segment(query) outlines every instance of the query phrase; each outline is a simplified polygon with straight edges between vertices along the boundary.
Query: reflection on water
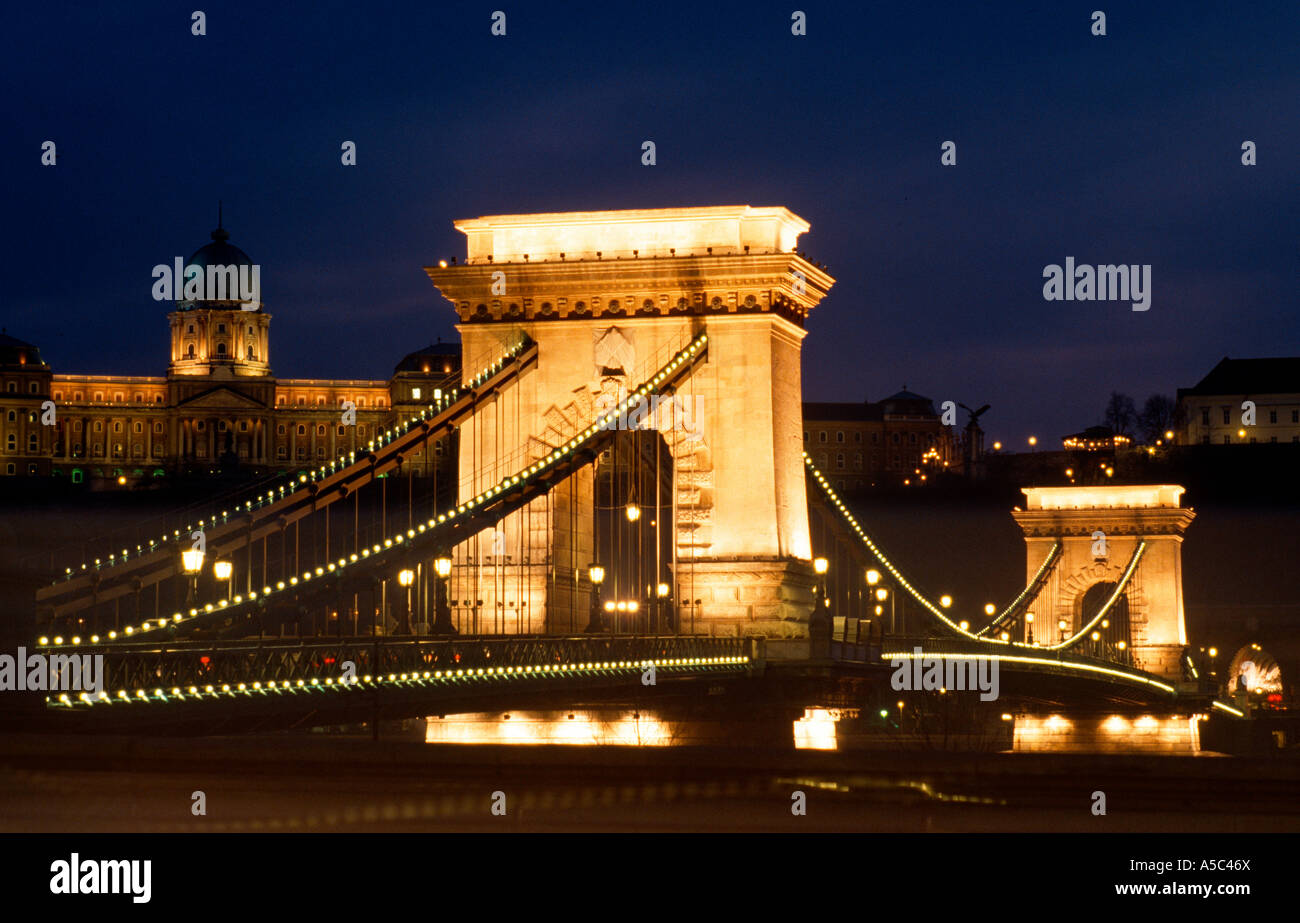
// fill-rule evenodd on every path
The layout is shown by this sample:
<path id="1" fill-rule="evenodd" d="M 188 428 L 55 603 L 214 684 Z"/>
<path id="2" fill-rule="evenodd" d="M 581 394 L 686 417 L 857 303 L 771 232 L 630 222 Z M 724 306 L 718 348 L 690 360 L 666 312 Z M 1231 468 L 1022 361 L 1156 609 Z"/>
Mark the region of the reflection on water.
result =
<path id="1" fill-rule="evenodd" d="M 426 743 L 543 745 L 672 746 L 678 744 L 681 730 L 676 722 L 662 720 L 658 715 L 644 711 L 602 710 L 575 710 L 571 711 L 522 711 L 461 714 L 427 718 Z"/>

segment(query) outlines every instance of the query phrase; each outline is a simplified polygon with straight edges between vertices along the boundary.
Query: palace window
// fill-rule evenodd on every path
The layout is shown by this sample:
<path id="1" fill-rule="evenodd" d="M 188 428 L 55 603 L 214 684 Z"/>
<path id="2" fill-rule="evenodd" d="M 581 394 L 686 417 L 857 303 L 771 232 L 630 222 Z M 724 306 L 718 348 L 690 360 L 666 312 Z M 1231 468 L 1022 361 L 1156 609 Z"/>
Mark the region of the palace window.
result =
<path id="1" fill-rule="evenodd" d="M 863 462 L 863 454 L 859 452 L 855 454 L 854 467 L 859 470 L 862 468 Z"/>
<path id="2" fill-rule="evenodd" d="M 337 426 L 337 435 L 341 436 L 345 435 L 345 427 L 342 423 Z"/>
<path id="3" fill-rule="evenodd" d="M 102 443 L 97 443 L 93 445 L 92 454 L 96 457 L 102 457 L 104 453 L 103 452 L 103 447 Z"/>
<path id="4" fill-rule="evenodd" d="M 844 436 L 844 431 L 837 431 L 836 435 L 836 439 L 837 443 L 842 443 L 845 441 Z"/>
<path id="5" fill-rule="evenodd" d="M 17 383 L 11 380 L 7 382 L 7 391 L 10 393 L 17 393 Z"/>
<path id="6" fill-rule="evenodd" d="M 843 453 L 837 453 L 836 458 L 836 467 L 842 469 L 844 466 L 845 457 Z"/>
<path id="7" fill-rule="evenodd" d="M 411 391 L 412 399 L 417 400 L 421 399 L 422 390 L 418 387 L 413 387 Z"/>
<path id="8" fill-rule="evenodd" d="M 8 411 L 7 418 L 8 422 L 16 422 L 17 418 L 16 415 L 16 411 L 12 409 Z"/>
<path id="9" fill-rule="evenodd" d="M 35 394 L 38 393 L 38 382 L 33 381 L 29 383 L 29 393 Z"/>
<path id="10" fill-rule="evenodd" d="M 241 432 L 247 432 L 249 427 L 248 421 L 242 419 L 239 424 L 239 428 Z"/>
<path id="11" fill-rule="evenodd" d="M 217 356 L 224 356 L 227 354 L 226 343 L 219 343 L 217 346 Z"/>
<path id="12" fill-rule="evenodd" d="M 154 432 L 157 434 L 162 434 L 164 431 L 164 425 L 162 421 L 156 421 L 154 424 Z"/>
<path id="13" fill-rule="evenodd" d="M 306 436 L 306 429 L 304 424 L 298 424 L 296 431 L 297 435 L 302 436 Z"/>
<path id="14" fill-rule="evenodd" d="M 195 354 L 195 349 L 193 344 L 189 344 L 187 348 L 186 358 L 194 358 Z"/>
<path id="15" fill-rule="evenodd" d="M 83 401 L 83 392 L 77 391 L 75 394 L 75 401 Z"/>
<path id="16" fill-rule="evenodd" d="M 281 460 L 285 460 L 287 457 L 287 452 L 286 447 L 282 446 L 278 446 L 276 451 L 277 459 Z"/>
<path id="17" fill-rule="evenodd" d="M 124 397 L 123 393 L 119 392 L 114 394 L 114 403 L 124 403 Z"/>
<path id="18" fill-rule="evenodd" d="M 6 442 L 6 447 L 7 451 L 14 452 L 16 451 L 17 444 L 16 435 L 11 433 L 7 435 Z"/>
<path id="19" fill-rule="evenodd" d="M 900 435 L 897 431 L 891 434 L 892 438 L 891 440 L 893 444 L 897 445 L 900 441 Z"/>
<path id="20" fill-rule="evenodd" d="M 286 435 L 286 428 L 285 424 L 277 424 L 277 435 L 282 436 Z"/>
<path id="21" fill-rule="evenodd" d="M 861 431 L 854 431 L 854 442 L 860 444 L 862 441 L 862 435 Z"/>
<path id="22" fill-rule="evenodd" d="M 819 443 L 827 443 L 827 434 L 824 430 L 818 433 L 819 440 L 818 438 Z"/>
<path id="23" fill-rule="evenodd" d="M 138 434 L 143 432 L 143 424 L 139 421 L 135 421 L 133 425 L 133 429 L 134 433 Z"/>
<path id="24" fill-rule="evenodd" d="M 251 345 L 247 347 L 247 359 L 251 361 L 255 360 L 255 356 L 253 347 Z"/>
<path id="25" fill-rule="evenodd" d="M 317 435 L 322 436 L 326 436 L 326 428 L 324 424 L 319 424 L 317 428 Z"/>
<path id="26" fill-rule="evenodd" d="M 299 446 L 296 451 L 297 459 L 301 460 L 306 458 L 306 451 L 305 447 Z"/>
<path id="27" fill-rule="evenodd" d="M 103 422 L 98 420 L 94 421 L 94 432 L 102 432 L 103 428 Z"/>
<path id="28" fill-rule="evenodd" d="M 103 402 L 103 392 L 94 392 L 94 402 Z"/>
<path id="29" fill-rule="evenodd" d="M 297 406 L 305 406 L 306 402 L 305 396 L 297 396 Z"/>
<path id="30" fill-rule="evenodd" d="M 1223 424 L 1230 424 L 1230 407 L 1223 407 L 1222 412 Z"/>
<path id="31" fill-rule="evenodd" d="M 187 334 L 195 334 L 195 328 L 193 324 L 188 324 Z"/>
<path id="32" fill-rule="evenodd" d="M 134 402 L 139 403 L 143 402 L 143 397 L 141 393 L 136 393 L 133 398 Z"/>
<path id="33" fill-rule="evenodd" d="M 809 441 L 808 432 L 804 430 L 803 435 L 803 440 L 805 444 Z"/>
<path id="34" fill-rule="evenodd" d="M 1277 423 L 1277 410 L 1269 410 L 1269 422 L 1274 424 Z"/>
<path id="35" fill-rule="evenodd" d="M 221 334 L 226 333 L 226 325 L 223 323 L 219 323 L 218 326 L 217 332 Z"/>
<path id="36" fill-rule="evenodd" d="M 917 434 L 913 432 L 909 434 L 909 442 L 912 446 L 917 444 Z"/>
<path id="37" fill-rule="evenodd" d="M 326 454 L 326 449 L 322 446 L 317 448 L 317 459 L 324 459 Z"/>
<path id="38" fill-rule="evenodd" d="M 1300 410 L 1292 410 L 1291 415 L 1291 423 L 1300 423 Z"/>

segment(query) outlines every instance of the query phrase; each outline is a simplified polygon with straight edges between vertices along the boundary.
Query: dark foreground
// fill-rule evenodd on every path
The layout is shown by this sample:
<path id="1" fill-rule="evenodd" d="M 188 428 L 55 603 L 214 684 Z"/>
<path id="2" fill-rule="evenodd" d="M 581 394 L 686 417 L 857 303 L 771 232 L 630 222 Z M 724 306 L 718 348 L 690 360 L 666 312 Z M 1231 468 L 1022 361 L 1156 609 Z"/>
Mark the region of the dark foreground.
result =
<path id="1" fill-rule="evenodd" d="M 69 738 L 15 735 L 0 743 L 0 832 L 453 832 L 658 831 L 915 832 L 1300 832 L 1300 763 L 1293 759 L 996 754 L 786 752 L 692 748 L 493 747 L 431 746 L 412 740 L 381 741 L 324 735 L 182 740 L 131 738 Z M 198 791 L 204 794 L 206 815 L 193 814 Z M 1105 793 L 1105 815 L 1095 814 L 1096 792 Z M 793 812 L 802 792 L 807 814 Z"/>

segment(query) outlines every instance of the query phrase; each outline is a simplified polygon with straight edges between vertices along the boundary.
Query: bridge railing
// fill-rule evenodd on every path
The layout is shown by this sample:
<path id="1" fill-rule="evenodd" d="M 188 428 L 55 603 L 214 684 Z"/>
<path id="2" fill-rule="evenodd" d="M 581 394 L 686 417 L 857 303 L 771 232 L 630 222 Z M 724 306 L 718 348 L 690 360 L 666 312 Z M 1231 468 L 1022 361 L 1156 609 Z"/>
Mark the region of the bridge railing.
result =
<path id="1" fill-rule="evenodd" d="M 689 636 L 627 636 L 593 635 L 572 637 L 535 636 L 428 639 L 355 637 L 294 642 L 225 641 L 218 643 L 190 642 L 160 646 L 143 644 L 81 649 L 77 653 L 104 656 L 104 689 L 112 699 L 125 693 L 132 698 L 191 692 L 215 694 L 294 685 L 342 685 L 374 679 L 433 674 L 458 675 L 508 674 L 522 679 L 535 672 L 618 665 L 631 668 L 652 661 L 662 666 L 745 657 L 753 665 L 762 651 L 748 639 Z"/>

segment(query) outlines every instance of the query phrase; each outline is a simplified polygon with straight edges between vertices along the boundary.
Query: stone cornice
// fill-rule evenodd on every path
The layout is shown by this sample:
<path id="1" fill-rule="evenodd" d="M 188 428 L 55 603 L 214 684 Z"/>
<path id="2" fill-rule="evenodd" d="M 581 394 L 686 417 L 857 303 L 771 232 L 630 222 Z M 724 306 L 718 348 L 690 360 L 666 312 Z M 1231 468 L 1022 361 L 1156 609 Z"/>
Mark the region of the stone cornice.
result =
<path id="1" fill-rule="evenodd" d="M 1180 508 L 1136 508 L 1130 509 L 1100 508 L 1076 510 L 1017 510 L 1012 513 L 1026 537 L 1089 536 L 1095 531 L 1103 531 L 1107 536 L 1124 535 L 1142 536 L 1149 535 L 1182 535 L 1195 516 L 1193 510 Z"/>
<path id="2" fill-rule="evenodd" d="M 697 316 L 721 314 L 776 313 L 800 326 L 834 283 L 834 278 L 795 252 L 770 254 L 597 260 L 493 263 L 426 268 L 426 272 L 444 297 L 453 303 L 462 323 L 521 322 L 573 319 Z M 504 273 L 505 294 L 491 295 L 495 273 Z M 795 272 L 804 275 L 801 288 Z"/>

